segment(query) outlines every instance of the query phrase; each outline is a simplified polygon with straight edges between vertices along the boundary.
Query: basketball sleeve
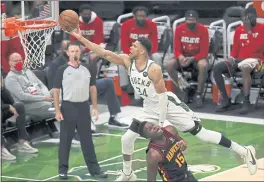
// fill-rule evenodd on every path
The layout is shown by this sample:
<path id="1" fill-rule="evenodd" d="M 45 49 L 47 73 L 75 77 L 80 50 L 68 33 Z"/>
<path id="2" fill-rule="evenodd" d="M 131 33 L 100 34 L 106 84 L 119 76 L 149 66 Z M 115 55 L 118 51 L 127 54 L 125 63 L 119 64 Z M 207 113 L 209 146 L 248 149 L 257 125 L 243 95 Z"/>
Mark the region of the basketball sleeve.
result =
<path id="1" fill-rule="evenodd" d="M 63 66 L 62 66 L 57 70 L 53 85 L 53 88 L 61 89 L 62 88 L 63 74 L 64 72 L 67 67 Z"/>
<path id="2" fill-rule="evenodd" d="M 176 28 L 176 30 L 174 34 L 174 54 L 177 59 L 180 55 L 182 55 L 181 39 L 181 30 L 180 28 Z"/>
<path id="3" fill-rule="evenodd" d="M 207 28 L 205 27 L 204 26 L 202 32 L 201 30 L 200 46 L 200 52 L 196 55 L 194 56 L 197 61 L 208 57 L 209 47 L 209 33 Z"/>
<path id="4" fill-rule="evenodd" d="M 240 28 L 238 27 L 235 32 L 233 42 L 232 50 L 231 55 L 233 58 L 237 58 L 239 54 L 240 46 L 240 37 L 239 39 L 240 35 Z"/>
<path id="5" fill-rule="evenodd" d="M 129 54 L 130 50 L 129 51 L 130 44 L 129 46 L 130 41 L 129 38 L 129 34 L 128 27 L 129 29 L 127 22 L 124 22 L 121 26 L 121 33 L 120 37 L 121 41 L 121 46 L 123 53 L 128 54 Z"/>
<path id="6" fill-rule="evenodd" d="M 149 38 L 152 44 L 152 50 L 151 52 L 152 54 L 158 51 L 158 32 L 156 23 L 152 22 L 151 21 L 152 25 L 151 32 L 150 38 Z"/>

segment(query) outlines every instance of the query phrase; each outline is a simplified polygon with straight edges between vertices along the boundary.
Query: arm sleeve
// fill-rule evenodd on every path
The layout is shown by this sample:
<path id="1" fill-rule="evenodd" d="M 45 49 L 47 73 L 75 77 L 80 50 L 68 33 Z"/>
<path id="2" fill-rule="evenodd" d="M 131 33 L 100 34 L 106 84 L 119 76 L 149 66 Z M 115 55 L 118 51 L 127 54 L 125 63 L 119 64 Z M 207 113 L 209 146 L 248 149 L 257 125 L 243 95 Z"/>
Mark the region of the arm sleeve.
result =
<path id="1" fill-rule="evenodd" d="M 104 43 L 104 39 L 103 28 L 103 22 L 102 20 L 98 18 L 97 20 L 96 18 L 97 24 L 97 30 L 95 32 L 94 37 L 93 41 L 94 39 L 94 43 L 99 45 L 100 43 Z"/>
<path id="2" fill-rule="evenodd" d="M 53 88 L 61 89 L 62 87 L 63 75 L 65 68 L 65 66 L 62 66 L 57 70 L 53 85 Z"/>
<path id="3" fill-rule="evenodd" d="M 5 81 L 6 88 L 17 98 L 21 101 L 43 101 L 45 97 L 43 96 L 38 95 L 34 95 L 24 92 L 24 91 L 18 81 L 15 77 L 8 77 Z"/>
<path id="4" fill-rule="evenodd" d="M 125 54 L 129 54 L 130 47 L 129 43 L 130 41 L 129 39 L 128 26 L 126 22 L 122 24 L 121 29 L 121 46 L 122 50 Z"/>
<path id="5" fill-rule="evenodd" d="M 182 56 L 182 54 L 181 39 L 180 41 L 181 37 L 181 29 L 177 28 L 176 29 L 174 37 L 174 54 L 177 59 L 181 54 Z"/>
<path id="6" fill-rule="evenodd" d="M 152 44 L 152 54 L 158 51 L 158 32 L 156 23 L 152 22 L 151 21 L 152 25 L 152 30 L 149 40 L 150 38 L 150 40 Z"/>
<path id="7" fill-rule="evenodd" d="M 11 107 L 10 106 L 9 104 L 4 104 L 2 101 L 1 106 L 1 110 L 4 111 L 2 110 L 7 110 Z"/>
<path id="8" fill-rule="evenodd" d="M 202 32 L 200 43 L 200 52 L 196 55 L 194 56 L 197 61 L 208 57 L 209 47 L 209 33 L 207 28 L 205 26 Z"/>
<path id="9" fill-rule="evenodd" d="M 231 55 L 233 58 L 237 58 L 239 54 L 240 44 L 240 40 L 239 35 L 240 37 L 240 32 L 239 30 L 241 29 L 236 29 L 234 36 L 232 50 Z"/>

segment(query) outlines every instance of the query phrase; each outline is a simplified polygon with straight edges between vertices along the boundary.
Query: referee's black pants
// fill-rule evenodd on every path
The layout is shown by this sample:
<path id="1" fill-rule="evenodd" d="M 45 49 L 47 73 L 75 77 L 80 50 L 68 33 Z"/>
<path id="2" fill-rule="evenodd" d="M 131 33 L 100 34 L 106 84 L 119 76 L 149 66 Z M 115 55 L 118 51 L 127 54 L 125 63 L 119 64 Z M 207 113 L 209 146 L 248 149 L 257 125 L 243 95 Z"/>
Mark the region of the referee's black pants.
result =
<path id="1" fill-rule="evenodd" d="M 64 118 L 60 125 L 60 133 L 59 156 L 59 173 L 63 174 L 67 173 L 68 169 L 69 156 L 72 140 L 75 133 L 75 130 L 77 127 L 77 131 L 80 137 L 80 141 L 81 147 L 86 164 L 91 175 L 99 174 L 101 170 L 96 157 L 94 146 L 92 138 L 91 127 L 91 121 L 90 108 L 88 102 L 76 102 L 62 101 L 61 107 L 61 111 Z"/>

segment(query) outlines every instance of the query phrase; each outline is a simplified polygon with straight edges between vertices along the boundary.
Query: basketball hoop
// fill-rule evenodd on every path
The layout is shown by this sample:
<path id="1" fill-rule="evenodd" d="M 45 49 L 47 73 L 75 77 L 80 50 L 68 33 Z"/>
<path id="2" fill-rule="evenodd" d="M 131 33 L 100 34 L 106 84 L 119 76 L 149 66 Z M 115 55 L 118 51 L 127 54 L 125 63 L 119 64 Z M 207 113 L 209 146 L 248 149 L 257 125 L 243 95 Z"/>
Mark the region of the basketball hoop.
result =
<path id="1" fill-rule="evenodd" d="M 45 52 L 47 44 L 50 39 L 55 27 L 57 24 L 57 22 L 53 20 L 18 20 L 14 18 L 7 18 L 4 23 L 5 35 L 8 36 L 19 36 L 22 45 L 25 53 L 24 67 L 32 68 L 35 69 L 36 67 L 40 67 L 44 65 L 45 63 Z"/>

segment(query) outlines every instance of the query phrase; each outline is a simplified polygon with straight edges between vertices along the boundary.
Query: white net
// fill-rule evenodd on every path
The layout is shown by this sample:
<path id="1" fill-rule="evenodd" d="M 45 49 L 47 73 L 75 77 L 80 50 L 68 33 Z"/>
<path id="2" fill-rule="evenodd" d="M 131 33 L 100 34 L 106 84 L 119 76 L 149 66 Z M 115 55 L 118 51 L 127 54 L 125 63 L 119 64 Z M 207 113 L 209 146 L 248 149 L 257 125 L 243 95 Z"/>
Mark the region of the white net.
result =
<path id="1" fill-rule="evenodd" d="M 40 67 L 44 66 L 45 62 L 45 53 L 47 44 L 50 39 L 55 27 L 56 26 L 47 27 L 51 25 L 52 24 L 31 24 L 29 28 L 25 30 L 19 31 L 18 32 L 19 37 L 25 53 L 25 56 L 24 67 L 35 69 L 38 67 Z M 33 29 L 36 28 L 39 27 L 39 29 Z M 27 28 L 26 24 L 24 27 Z M 42 28 L 45 27 L 47 28 Z"/>

